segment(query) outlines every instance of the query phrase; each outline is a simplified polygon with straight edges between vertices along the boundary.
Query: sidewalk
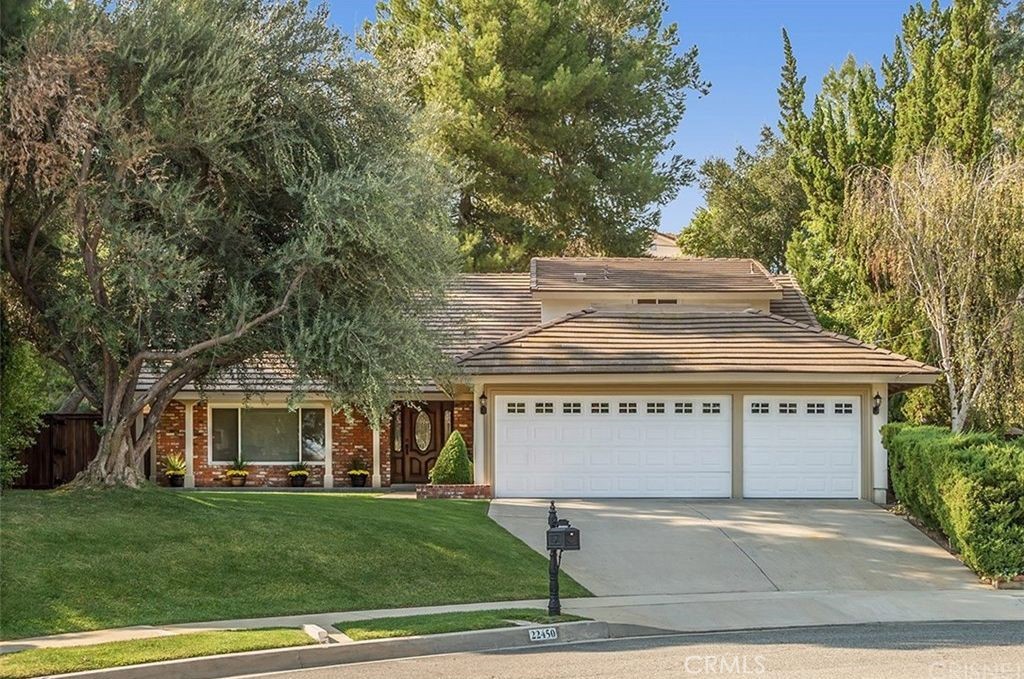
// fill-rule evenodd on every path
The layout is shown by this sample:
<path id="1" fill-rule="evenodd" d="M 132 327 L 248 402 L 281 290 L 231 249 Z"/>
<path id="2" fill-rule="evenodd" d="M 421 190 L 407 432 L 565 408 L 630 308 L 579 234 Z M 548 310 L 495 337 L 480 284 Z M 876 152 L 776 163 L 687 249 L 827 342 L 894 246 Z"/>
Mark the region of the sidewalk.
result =
<path id="1" fill-rule="evenodd" d="M 860 623 L 977 620 L 1024 620 L 1024 590 L 965 590 L 901 592 L 865 591 L 831 591 L 609 596 L 563 600 L 563 611 L 605 622 L 641 626 L 651 633 L 668 632 L 702 632 L 743 629 L 856 624 Z M 424 607 L 335 612 L 99 630 L 0 642 L 0 653 L 34 648 L 74 646 L 213 630 L 294 627 L 311 624 L 325 628 L 339 642 L 346 638 L 334 633 L 333 624 L 339 621 L 515 607 L 546 608 L 546 599 L 492 602 Z"/>

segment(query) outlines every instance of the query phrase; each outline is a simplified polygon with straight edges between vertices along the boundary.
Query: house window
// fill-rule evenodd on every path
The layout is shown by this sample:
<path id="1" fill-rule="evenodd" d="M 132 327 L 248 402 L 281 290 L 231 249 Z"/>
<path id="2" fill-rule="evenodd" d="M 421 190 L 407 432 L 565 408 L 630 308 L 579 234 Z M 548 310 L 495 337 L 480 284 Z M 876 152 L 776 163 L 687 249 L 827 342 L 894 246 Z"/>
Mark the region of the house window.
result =
<path id="1" fill-rule="evenodd" d="M 665 411 L 665 404 L 662 402 L 648 402 L 646 405 L 646 410 L 647 414 L 663 414 Z"/>
<path id="2" fill-rule="evenodd" d="M 581 403 L 577 402 L 564 402 L 562 409 L 563 414 L 581 414 Z"/>
<path id="3" fill-rule="evenodd" d="M 525 414 L 526 410 L 526 404 L 522 402 L 509 402 L 507 405 L 507 414 Z"/>
<path id="4" fill-rule="evenodd" d="M 769 403 L 765 402 L 756 402 L 751 404 L 751 414 L 769 414 L 770 410 Z"/>
<path id="5" fill-rule="evenodd" d="M 591 414 L 609 414 L 609 403 L 605 402 L 595 402 L 591 404 Z"/>
<path id="6" fill-rule="evenodd" d="M 720 414 L 721 410 L 720 403 L 716 402 L 703 402 L 702 405 L 702 414 Z"/>
<path id="7" fill-rule="evenodd" d="M 780 414 L 797 414 L 797 403 L 787 402 L 785 403 L 780 403 L 778 407 Z"/>
<path id="8" fill-rule="evenodd" d="M 834 409 L 835 414 L 844 415 L 848 415 L 853 413 L 853 403 L 836 403 Z"/>
<path id="9" fill-rule="evenodd" d="M 284 408 L 211 408 L 211 457 L 214 462 L 232 462 L 240 458 L 252 463 L 270 463 L 323 462 L 326 454 L 326 423 L 325 410 L 321 408 L 301 408 L 295 411 Z"/>
<path id="10" fill-rule="evenodd" d="M 637 304 L 646 305 L 672 305 L 677 304 L 677 299 L 667 299 L 645 298 L 641 298 L 637 300 Z"/>
<path id="11" fill-rule="evenodd" d="M 808 403 L 806 410 L 807 414 L 824 414 L 825 410 L 825 403 Z"/>
<path id="12" fill-rule="evenodd" d="M 618 412 L 621 414 L 637 414 L 637 402 L 620 402 L 618 405 Z"/>
<path id="13" fill-rule="evenodd" d="M 554 411 L 554 407 L 552 402 L 537 402 L 535 405 L 535 414 L 552 414 Z"/>
<path id="14" fill-rule="evenodd" d="M 693 402 L 676 402 L 675 405 L 674 410 L 676 414 L 693 414 Z"/>

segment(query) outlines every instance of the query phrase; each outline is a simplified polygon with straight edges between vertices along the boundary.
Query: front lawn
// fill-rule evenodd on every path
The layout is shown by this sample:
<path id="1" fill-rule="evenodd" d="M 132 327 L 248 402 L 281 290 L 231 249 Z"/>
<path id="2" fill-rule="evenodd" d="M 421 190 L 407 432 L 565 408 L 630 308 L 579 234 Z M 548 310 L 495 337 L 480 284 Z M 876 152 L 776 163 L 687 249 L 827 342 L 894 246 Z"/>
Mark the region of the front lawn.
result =
<path id="1" fill-rule="evenodd" d="M 143 491 L 16 491 L 3 494 L 0 528 L 2 535 L 0 638 L 11 638 L 134 625 L 547 597 L 547 561 L 486 517 L 487 503 L 478 501 L 421 502 L 359 495 L 296 493 L 173 492 L 149 488 Z M 582 587 L 563 574 L 563 596 L 588 596 Z M 538 532 L 546 529 L 545 517 L 538 516 Z"/>
<path id="2" fill-rule="evenodd" d="M 271 628 L 254 630 L 206 632 L 60 648 L 41 648 L 0 655 L 0 679 L 17 679 L 187 658 L 313 644 L 311 637 L 298 629 Z"/>
<path id="3" fill-rule="evenodd" d="M 376 639 L 512 627 L 516 625 L 515 621 L 522 621 L 546 624 L 584 620 L 582 617 L 566 614 L 550 617 L 544 609 L 500 609 L 493 610 L 458 612 L 372 619 L 368 620 L 338 622 L 334 626 L 350 638 L 357 641 Z"/>

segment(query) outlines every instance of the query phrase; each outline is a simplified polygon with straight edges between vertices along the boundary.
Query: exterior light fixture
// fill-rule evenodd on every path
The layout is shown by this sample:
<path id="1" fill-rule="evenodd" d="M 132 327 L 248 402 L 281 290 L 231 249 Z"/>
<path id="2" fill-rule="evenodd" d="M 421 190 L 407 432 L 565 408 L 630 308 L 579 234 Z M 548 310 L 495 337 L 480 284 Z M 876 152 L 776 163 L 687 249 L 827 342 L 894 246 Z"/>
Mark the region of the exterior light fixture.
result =
<path id="1" fill-rule="evenodd" d="M 880 413 L 880 409 L 882 401 L 882 398 L 877 391 L 872 400 L 873 406 L 873 414 L 876 415 Z"/>
<path id="2" fill-rule="evenodd" d="M 481 394 L 479 398 L 479 404 L 480 414 L 485 415 L 487 414 L 487 397 L 485 394 Z"/>

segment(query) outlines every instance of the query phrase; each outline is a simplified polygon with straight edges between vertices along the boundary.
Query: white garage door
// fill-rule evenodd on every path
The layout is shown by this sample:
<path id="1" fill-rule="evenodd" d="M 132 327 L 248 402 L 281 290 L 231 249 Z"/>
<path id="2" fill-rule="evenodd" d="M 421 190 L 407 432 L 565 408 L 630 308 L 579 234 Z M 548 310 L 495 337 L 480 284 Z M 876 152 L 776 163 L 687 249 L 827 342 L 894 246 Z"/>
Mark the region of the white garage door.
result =
<path id="1" fill-rule="evenodd" d="M 744 396 L 743 456 L 744 498 L 860 498 L 861 451 L 860 396 Z"/>
<path id="2" fill-rule="evenodd" d="M 560 396 L 501 396 L 495 401 L 495 495 L 505 497 L 729 497 L 731 489 L 731 397 L 719 395 L 700 396 L 628 395 Z"/>

